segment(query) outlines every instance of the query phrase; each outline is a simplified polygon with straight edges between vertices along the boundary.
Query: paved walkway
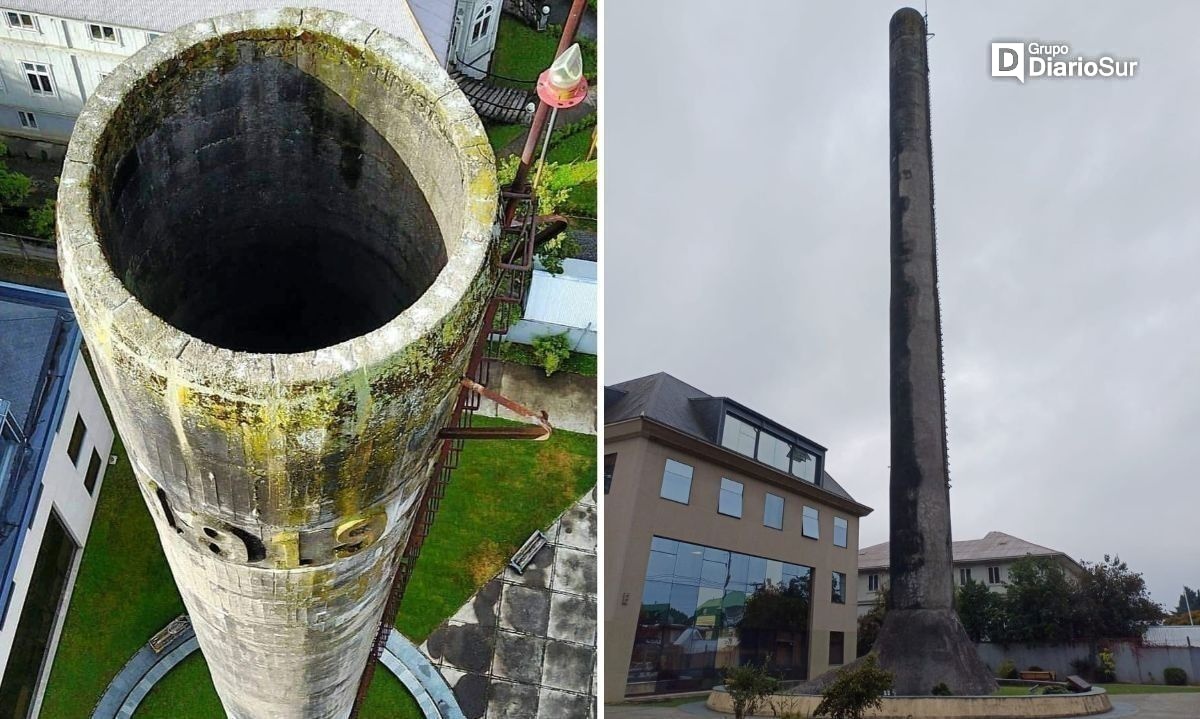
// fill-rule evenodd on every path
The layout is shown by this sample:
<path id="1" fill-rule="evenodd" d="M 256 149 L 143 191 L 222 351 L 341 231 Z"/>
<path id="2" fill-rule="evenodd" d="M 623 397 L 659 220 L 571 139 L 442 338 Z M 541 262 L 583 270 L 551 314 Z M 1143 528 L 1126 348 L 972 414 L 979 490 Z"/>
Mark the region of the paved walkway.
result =
<path id="1" fill-rule="evenodd" d="M 1118 695 L 1110 697 L 1114 711 L 1092 717 L 1091 719 L 1200 719 L 1200 693 L 1166 693 L 1141 695 Z M 697 717 L 728 717 L 732 716 L 707 710 L 702 701 L 672 707 L 655 704 L 605 705 L 603 714 L 606 719 L 693 719 Z"/>
<path id="2" fill-rule="evenodd" d="M 156 648 L 149 642 L 141 648 L 112 681 L 93 711 L 92 719 L 131 719 L 144 698 L 163 677 L 199 647 L 193 630 L 189 623 L 168 642 Z M 405 686 L 421 708 L 426 719 L 465 719 L 447 682 L 418 649 L 398 632 L 394 631 L 389 636 L 381 661 Z"/>
<path id="3" fill-rule="evenodd" d="M 558 372 L 547 378 L 543 369 L 505 362 L 492 364 L 489 386 L 507 397 L 535 410 L 544 410 L 548 413 L 550 424 L 556 429 L 589 434 L 597 434 L 597 379 L 567 372 Z M 476 414 L 528 422 L 528 418 L 517 415 L 485 398 Z"/>

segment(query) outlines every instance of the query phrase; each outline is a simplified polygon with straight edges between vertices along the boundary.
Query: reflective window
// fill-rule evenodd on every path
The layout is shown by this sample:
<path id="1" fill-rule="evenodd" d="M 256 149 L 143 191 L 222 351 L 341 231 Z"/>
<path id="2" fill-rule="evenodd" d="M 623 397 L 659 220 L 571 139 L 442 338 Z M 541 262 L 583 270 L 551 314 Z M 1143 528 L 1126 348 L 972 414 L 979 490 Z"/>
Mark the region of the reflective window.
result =
<path id="1" fill-rule="evenodd" d="M 772 668 L 786 679 L 808 679 L 808 642 L 811 611 L 811 588 L 812 568 L 654 536 L 651 547 L 634 645 L 630 658 L 627 692 L 643 694 L 706 690 L 720 682 L 724 668 L 771 658 Z"/>
<path id="2" fill-rule="evenodd" d="M 722 478 L 721 482 L 718 511 L 722 514 L 740 518 L 742 515 L 742 502 L 743 484 L 726 478 Z"/>
<path id="3" fill-rule="evenodd" d="M 67 449 L 67 453 L 73 464 L 77 465 L 80 455 L 84 438 L 87 430 L 86 426 L 81 416 L 77 415 Z"/>
<path id="4" fill-rule="evenodd" d="M 753 427 L 730 414 L 726 414 L 721 444 L 726 447 L 750 457 L 755 455 L 755 443 L 757 431 Z"/>
<path id="5" fill-rule="evenodd" d="M 607 494 L 610 492 L 611 485 L 617 459 L 617 453 L 605 455 L 604 462 L 604 493 Z"/>
<path id="6" fill-rule="evenodd" d="M 792 447 L 787 443 L 766 432 L 761 432 L 759 438 L 757 456 L 758 460 L 775 467 L 786 473 L 789 469 L 789 454 Z"/>
<path id="7" fill-rule="evenodd" d="M 846 574 L 838 572 L 832 572 L 832 584 L 831 601 L 835 603 L 844 604 L 846 593 Z"/>
<path id="8" fill-rule="evenodd" d="M 829 664 L 833 666 L 844 664 L 844 633 L 839 631 L 831 631 L 829 643 Z"/>
<path id="9" fill-rule="evenodd" d="M 765 526 L 777 529 L 783 529 L 784 498 L 767 492 L 764 505 L 764 517 L 763 522 Z"/>
<path id="10" fill-rule="evenodd" d="M 847 547 L 848 543 L 848 523 L 846 519 L 839 517 L 834 517 L 833 521 L 834 533 L 833 542 L 836 547 Z"/>
<path id="11" fill-rule="evenodd" d="M 815 539 L 819 539 L 819 514 L 817 509 L 809 506 L 803 506 L 803 521 L 802 532 L 804 536 Z"/>
<path id="12" fill-rule="evenodd" d="M 690 499 L 690 492 L 693 470 L 691 466 L 676 461 L 671 459 L 667 459 L 664 471 L 660 495 L 663 498 L 684 504 L 688 504 Z"/>
<path id="13" fill-rule="evenodd" d="M 791 451 L 791 473 L 795 476 L 810 483 L 816 483 L 816 470 L 817 460 L 816 456 L 798 447 L 793 447 Z"/>

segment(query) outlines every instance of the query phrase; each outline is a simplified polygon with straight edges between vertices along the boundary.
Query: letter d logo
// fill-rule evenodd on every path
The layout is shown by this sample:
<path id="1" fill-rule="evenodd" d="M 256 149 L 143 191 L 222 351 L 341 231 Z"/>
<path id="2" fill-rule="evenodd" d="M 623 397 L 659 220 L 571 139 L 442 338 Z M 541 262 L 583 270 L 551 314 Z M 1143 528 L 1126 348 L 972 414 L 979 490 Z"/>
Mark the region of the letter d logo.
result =
<path id="1" fill-rule="evenodd" d="M 991 46 L 991 77 L 1014 77 L 1024 84 L 1025 78 L 1025 48 L 1023 43 L 1009 43 L 993 42 Z"/>

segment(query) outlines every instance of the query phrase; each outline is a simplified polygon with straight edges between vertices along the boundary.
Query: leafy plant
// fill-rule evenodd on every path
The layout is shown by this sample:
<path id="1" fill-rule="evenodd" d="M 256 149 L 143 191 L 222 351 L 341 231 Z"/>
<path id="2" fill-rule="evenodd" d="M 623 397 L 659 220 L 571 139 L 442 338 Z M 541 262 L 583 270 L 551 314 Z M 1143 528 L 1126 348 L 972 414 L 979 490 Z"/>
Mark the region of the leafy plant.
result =
<path id="1" fill-rule="evenodd" d="M 841 670 L 837 674 L 835 680 L 822 692 L 823 698 L 813 714 L 817 716 L 827 716 L 833 719 L 861 719 L 868 709 L 882 707 L 881 698 L 894 686 L 894 674 L 879 667 L 876 655 L 868 654 L 861 662 Z"/>
<path id="2" fill-rule="evenodd" d="M 1018 671 L 1013 661 L 1009 659 L 1005 659 L 1000 665 L 996 673 L 998 678 L 1005 679 L 1018 679 Z"/>
<path id="3" fill-rule="evenodd" d="M 27 232 L 32 236 L 47 239 L 54 239 L 55 229 L 55 200 L 47 197 L 42 205 L 30 210 L 27 222 Z"/>
<path id="4" fill-rule="evenodd" d="M 26 199 L 30 192 L 32 182 L 28 176 L 8 169 L 4 163 L 0 160 L 0 212 L 9 207 L 19 204 Z M 0 141 L 0 156 L 7 156 L 7 147 Z"/>
<path id="5" fill-rule="evenodd" d="M 1098 665 L 1096 673 L 1096 679 L 1101 683 L 1114 681 L 1116 674 L 1115 658 L 1111 650 L 1107 648 L 1102 648 L 1098 654 Z"/>
<path id="6" fill-rule="evenodd" d="M 1004 622 L 1003 609 L 1003 598 L 998 594 L 991 591 L 985 584 L 971 580 L 958 589 L 955 596 L 957 613 L 972 642 L 980 642 L 1002 634 Z"/>
<path id="7" fill-rule="evenodd" d="M 537 337 L 531 341 L 535 356 L 539 364 L 545 371 L 547 377 L 552 376 L 570 356 L 571 352 L 566 332 L 560 334 Z"/>
<path id="8" fill-rule="evenodd" d="M 1168 667 L 1163 670 L 1163 679 L 1165 684 L 1176 686 L 1183 686 L 1187 684 L 1187 675 L 1184 669 L 1177 667 Z"/>
<path id="9" fill-rule="evenodd" d="M 735 719 L 741 719 L 754 713 L 765 698 L 779 688 L 779 681 L 771 675 L 766 662 L 762 664 L 749 663 L 726 668 L 724 674 L 725 687 L 733 703 Z"/>
<path id="10" fill-rule="evenodd" d="M 539 176 L 538 170 L 541 162 L 535 162 L 531 169 L 529 177 L 537 180 L 536 192 L 538 201 L 538 213 L 544 215 L 554 214 L 569 200 L 572 190 L 582 185 L 596 182 L 598 177 L 598 161 L 592 160 L 562 164 L 551 162 L 545 163 Z M 501 186 L 510 185 L 515 177 L 520 158 L 514 155 L 500 161 L 497 168 L 497 176 Z"/>
<path id="11" fill-rule="evenodd" d="M 547 272 L 557 275 L 563 273 L 563 261 L 574 256 L 579 253 L 581 248 L 579 243 L 564 230 L 551 239 L 541 244 L 537 249 L 536 257 Z"/>
<path id="12" fill-rule="evenodd" d="M 857 649 L 857 656 L 866 656 L 874 646 L 887 611 L 887 598 L 888 588 L 885 587 L 880 591 L 872 608 L 865 614 L 858 618 Z"/>

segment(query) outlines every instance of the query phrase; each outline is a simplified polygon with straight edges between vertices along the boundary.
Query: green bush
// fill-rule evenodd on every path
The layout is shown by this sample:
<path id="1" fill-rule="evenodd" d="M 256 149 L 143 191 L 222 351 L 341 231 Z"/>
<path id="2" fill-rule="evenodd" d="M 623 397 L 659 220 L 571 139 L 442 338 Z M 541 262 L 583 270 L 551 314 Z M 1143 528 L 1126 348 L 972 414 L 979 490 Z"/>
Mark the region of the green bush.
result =
<path id="1" fill-rule="evenodd" d="M 1098 654 L 1098 667 L 1096 673 L 1096 680 L 1101 683 L 1111 682 L 1115 680 L 1115 659 L 1113 654 L 1110 649 L 1104 648 Z"/>
<path id="2" fill-rule="evenodd" d="M 543 368 L 547 377 L 552 376 L 571 355 L 567 332 L 562 334 L 541 336 L 533 339 L 532 344 L 534 354 L 539 366 Z"/>
<path id="3" fill-rule="evenodd" d="M 884 694 L 894 686 L 894 675 L 878 666 L 876 655 L 868 654 L 859 664 L 840 670 L 835 679 L 822 693 L 823 697 L 813 716 L 827 716 L 833 719 L 861 719 L 868 709 L 881 707 Z"/>
<path id="4" fill-rule="evenodd" d="M 1018 679 L 1018 672 L 1014 662 L 1009 659 L 1005 659 L 1000 665 L 997 671 L 997 677 L 1003 679 Z"/>
<path id="5" fill-rule="evenodd" d="M 936 696 L 952 696 L 953 692 L 944 682 L 940 682 L 932 688 L 931 695 Z"/>
<path id="6" fill-rule="evenodd" d="M 759 665 L 751 663 L 726 668 L 724 672 L 725 687 L 731 698 L 736 719 L 742 719 L 748 715 L 753 715 L 764 698 L 778 689 L 780 683 L 770 673 L 766 663 Z"/>
<path id="7" fill-rule="evenodd" d="M 1166 667 L 1163 672 L 1164 683 L 1168 685 L 1179 686 L 1183 686 L 1187 684 L 1187 674 L 1182 668 L 1176 667 Z"/>

